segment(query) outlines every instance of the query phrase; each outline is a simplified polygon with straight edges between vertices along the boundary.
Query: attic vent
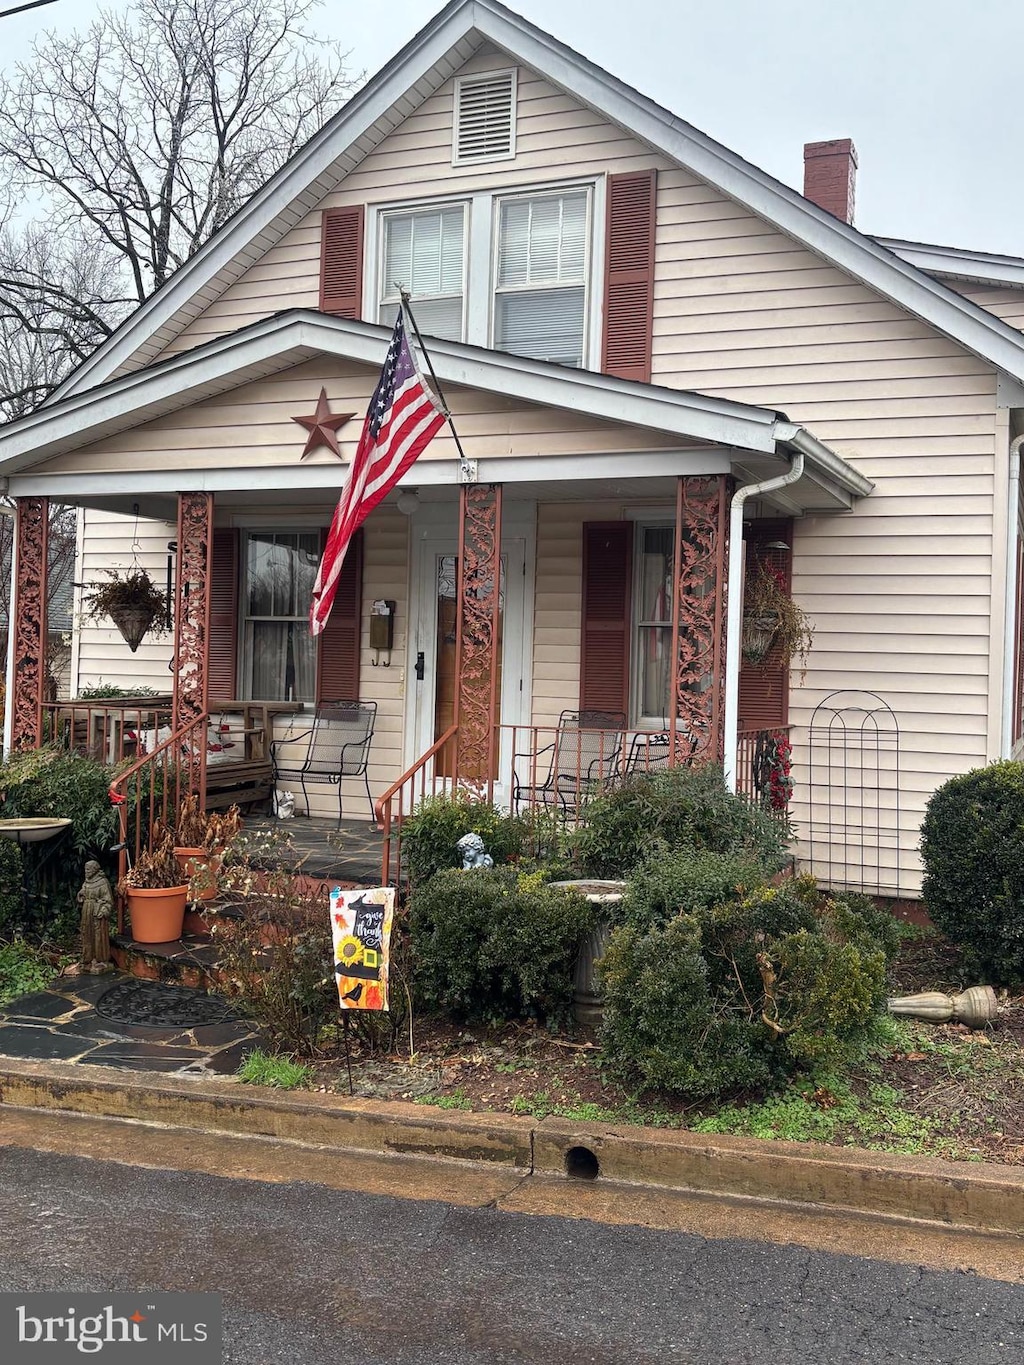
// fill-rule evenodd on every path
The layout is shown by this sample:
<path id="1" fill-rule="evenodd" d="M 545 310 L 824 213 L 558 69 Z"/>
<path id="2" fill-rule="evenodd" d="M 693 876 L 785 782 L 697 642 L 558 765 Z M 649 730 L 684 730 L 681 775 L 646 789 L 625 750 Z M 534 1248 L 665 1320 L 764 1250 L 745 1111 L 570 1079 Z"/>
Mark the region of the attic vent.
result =
<path id="1" fill-rule="evenodd" d="M 457 79 L 455 95 L 455 132 L 453 164 L 512 158 L 515 154 L 516 71 L 512 69 L 507 71 Z"/>

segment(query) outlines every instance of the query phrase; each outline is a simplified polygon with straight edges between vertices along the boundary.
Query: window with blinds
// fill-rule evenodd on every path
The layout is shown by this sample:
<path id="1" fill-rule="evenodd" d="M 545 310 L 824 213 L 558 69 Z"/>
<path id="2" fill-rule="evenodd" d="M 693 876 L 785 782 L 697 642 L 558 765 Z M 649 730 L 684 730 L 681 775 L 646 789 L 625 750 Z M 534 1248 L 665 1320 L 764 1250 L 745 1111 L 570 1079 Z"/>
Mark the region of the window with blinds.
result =
<path id="1" fill-rule="evenodd" d="M 390 326 L 394 323 L 399 301 L 399 289 L 409 291 L 417 323 L 425 334 L 461 341 L 464 335 L 466 205 L 458 204 L 410 212 L 383 214 L 378 322 Z"/>
<path id="2" fill-rule="evenodd" d="M 519 355 L 576 367 L 584 364 L 586 327 L 590 194 L 585 188 L 528 197 L 511 197 L 498 200 L 495 256 L 494 347 Z"/>

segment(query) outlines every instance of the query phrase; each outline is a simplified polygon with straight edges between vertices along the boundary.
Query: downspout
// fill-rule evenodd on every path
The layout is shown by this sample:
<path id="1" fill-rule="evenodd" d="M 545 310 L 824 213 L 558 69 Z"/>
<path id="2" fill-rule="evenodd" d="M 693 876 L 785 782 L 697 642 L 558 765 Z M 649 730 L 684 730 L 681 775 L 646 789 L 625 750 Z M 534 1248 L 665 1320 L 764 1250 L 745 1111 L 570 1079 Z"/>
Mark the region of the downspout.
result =
<path id="1" fill-rule="evenodd" d="M 787 438 L 794 447 L 790 468 L 785 474 L 754 484 L 745 485 L 737 490 L 731 501 L 729 536 L 729 556 L 726 627 L 726 683 L 724 737 L 724 768 L 726 784 L 734 792 L 737 784 L 738 710 L 744 568 L 742 552 L 743 514 L 745 503 L 751 498 L 782 489 L 796 482 L 804 472 L 805 456 L 799 445 L 803 430 L 798 428 L 793 436 Z"/>
<path id="2" fill-rule="evenodd" d="M 1010 757 L 1013 746 L 1014 711 L 1017 625 L 1018 561 L 1017 545 L 1019 514 L 1020 452 L 1024 442 L 1024 434 L 1011 441 L 1009 452 L 1009 463 L 1006 544 L 1006 586 L 1004 606 L 1004 643 L 1001 741 L 1000 756 L 1005 759 Z"/>

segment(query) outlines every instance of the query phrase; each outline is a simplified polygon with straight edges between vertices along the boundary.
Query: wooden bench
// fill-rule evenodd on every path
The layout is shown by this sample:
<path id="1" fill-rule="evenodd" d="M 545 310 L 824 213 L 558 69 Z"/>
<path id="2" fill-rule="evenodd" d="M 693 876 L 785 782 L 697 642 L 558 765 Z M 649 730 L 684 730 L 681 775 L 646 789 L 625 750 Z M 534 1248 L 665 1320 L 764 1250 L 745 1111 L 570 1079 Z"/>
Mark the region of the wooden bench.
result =
<path id="1" fill-rule="evenodd" d="M 215 723 L 218 716 L 242 716 L 243 753 L 237 758 L 207 763 L 206 792 L 206 808 L 210 810 L 225 809 L 233 805 L 250 806 L 267 801 L 273 793 L 275 782 L 274 765 L 270 755 L 272 736 L 272 714 L 277 710 L 298 708 L 284 704 L 246 701 L 229 701 L 221 704 L 211 712 L 211 721 Z"/>

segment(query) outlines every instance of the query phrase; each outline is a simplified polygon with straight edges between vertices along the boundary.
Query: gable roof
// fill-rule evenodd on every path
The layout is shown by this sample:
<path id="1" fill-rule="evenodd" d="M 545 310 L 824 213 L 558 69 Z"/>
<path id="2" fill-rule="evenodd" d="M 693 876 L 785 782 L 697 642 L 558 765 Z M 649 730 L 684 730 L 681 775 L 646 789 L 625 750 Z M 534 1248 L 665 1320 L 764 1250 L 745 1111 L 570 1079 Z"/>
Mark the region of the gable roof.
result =
<path id="1" fill-rule="evenodd" d="M 881 237 L 875 237 L 876 241 L 906 261 L 931 275 L 1003 287 L 1024 287 L 1024 258 L 1003 254 Z"/>
<path id="2" fill-rule="evenodd" d="M 725 399 L 621 379 L 435 338 L 430 348 L 433 365 L 441 380 L 518 401 L 558 408 L 602 421 L 624 423 L 677 437 L 680 448 L 697 444 L 743 451 L 743 465 L 760 479 L 778 471 L 777 461 L 800 451 L 805 457 L 805 476 L 796 490 L 810 508 L 848 507 L 874 485 L 806 430 L 775 411 Z M 323 354 L 363 363 L 376 374 L 383 362 L 392 333 L 386 327 L 338 318 L 307 310 L 290 310 L 138 371 L 134 371 L 0 428 L 0 478 L 15 479 L 59 455 Z M 335 466 L 329 465 L 323 476 L 332 486 L 338 481 Z M 203 470 L 203 487 L 214 486 L 217 474 Z"/>
<path id="3" fill-rule="evenodd" d="M 875 240 L 844 223 L 494 0 L 452 0 L 325 126 L 59 388 L 50 403 L 107 380 L 122 367 L 144 365 L 308 212 L 430 95 L 449 79 L 484 44 L 494 45 L 822 257 L 986 361 L 1024 382 L 1024 335 L 934 279 Z"/>

